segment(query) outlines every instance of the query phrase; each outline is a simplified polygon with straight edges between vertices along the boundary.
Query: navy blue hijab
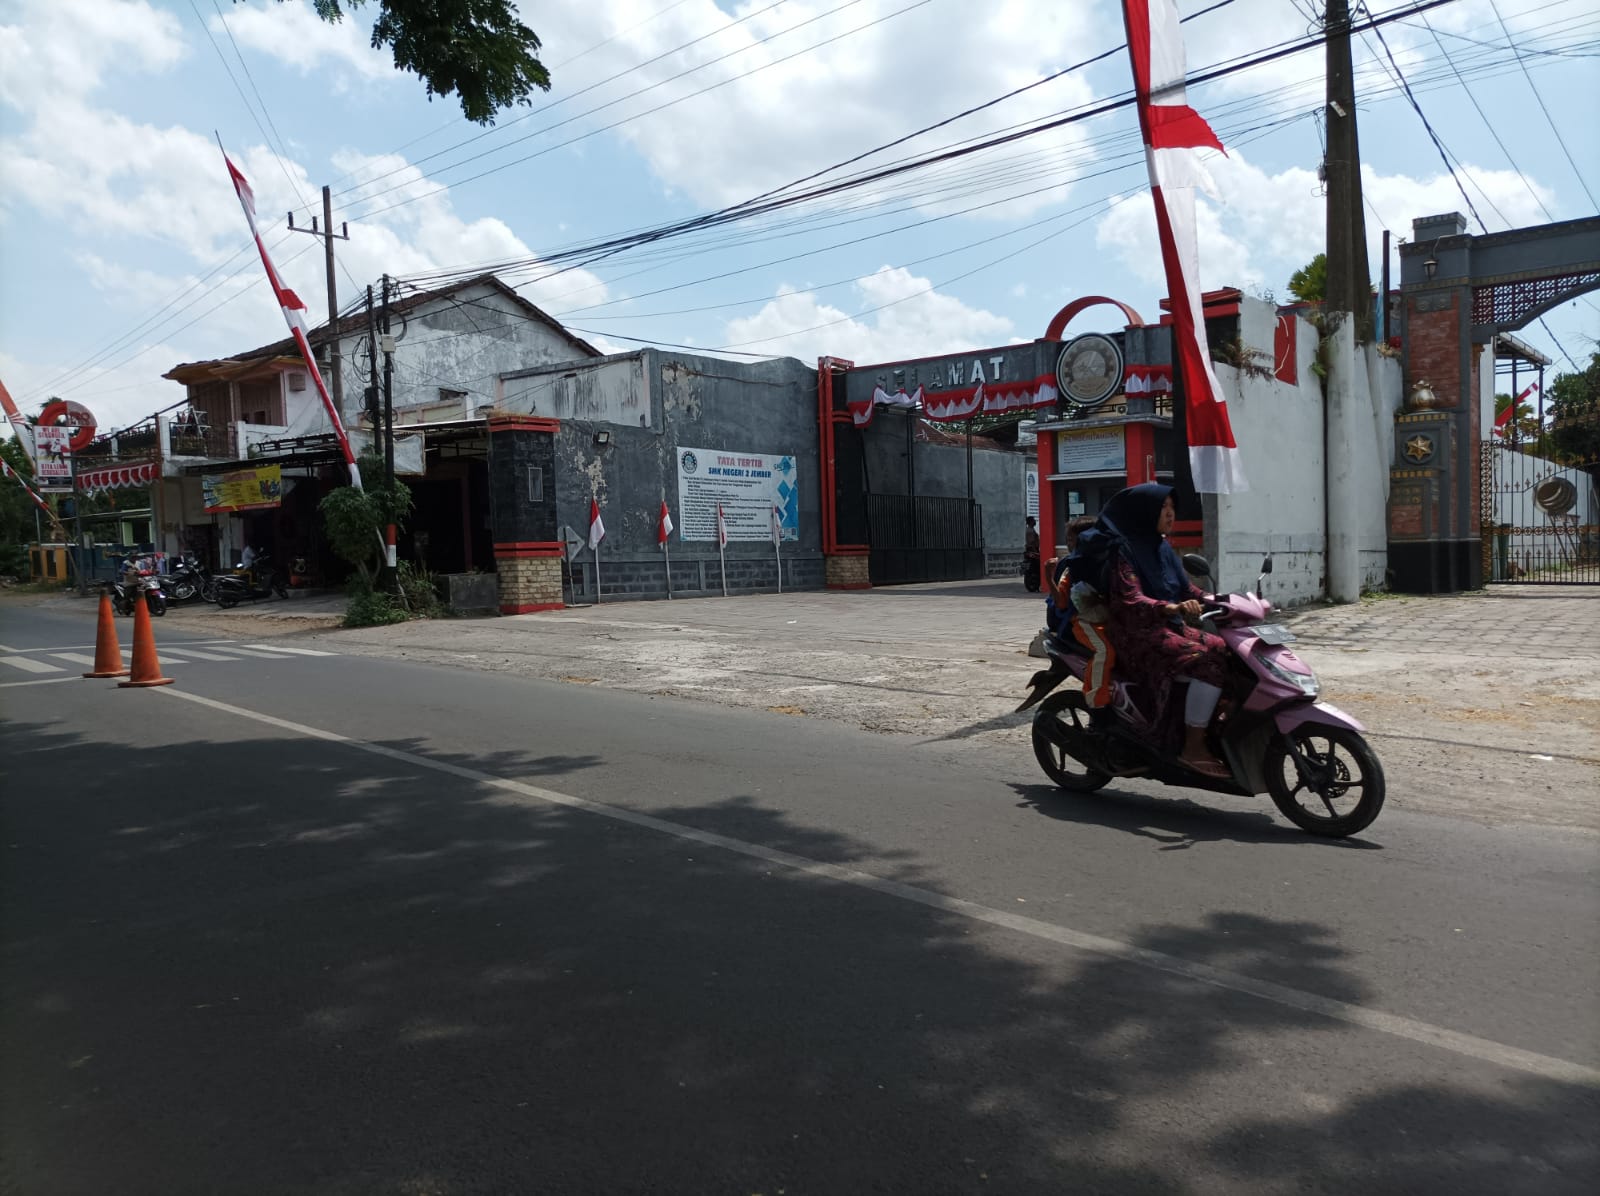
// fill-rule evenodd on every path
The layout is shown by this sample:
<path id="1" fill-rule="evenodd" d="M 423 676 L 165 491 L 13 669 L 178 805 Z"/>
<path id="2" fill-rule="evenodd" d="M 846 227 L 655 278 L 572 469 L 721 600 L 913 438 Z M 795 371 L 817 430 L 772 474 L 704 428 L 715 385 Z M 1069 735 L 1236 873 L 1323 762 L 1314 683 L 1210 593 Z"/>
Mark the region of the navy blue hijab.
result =
<path id="1" fill-rule="evenodd" d="M 1114 555 L 1119 554 L 1132 565 L 1148 598 L 1177 603 L 1187 596 L 1190 584 L 1177 553 L 1157 530 L 1162 508 L 1174 489 L 1158 483 L 1145 483 L 1119 491 L 1101 512 L 1094 527 L 1080 534 L 1076 552 L 1069 558 L 1067 566 L 1073 578 L 1086 581 L 1103 594 L 1110 593 L 1110 574 Z"/>

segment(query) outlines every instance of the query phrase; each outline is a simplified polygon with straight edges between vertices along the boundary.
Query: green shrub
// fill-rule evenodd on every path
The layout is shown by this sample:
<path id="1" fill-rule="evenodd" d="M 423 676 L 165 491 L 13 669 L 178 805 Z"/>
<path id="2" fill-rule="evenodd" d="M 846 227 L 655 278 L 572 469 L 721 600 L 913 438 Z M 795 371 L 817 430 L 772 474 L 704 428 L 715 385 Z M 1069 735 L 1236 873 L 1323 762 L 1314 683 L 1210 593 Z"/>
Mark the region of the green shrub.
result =
<path id="1" fill-rule="evenodd" d="M 405 605 L 411 617 L 420 618 L 438 618 L 444 613 L 444 607 L 439 595 L 437 576 L 424 567 L 401 561 L 397 568 L 398 582 L 405 599 Z"/>
<path id="2" fill-rule="evenodd" d="M 355 628 L 387 625 L 407 621 L 408 616 L 404 610 L 400 609 L 389 595 L 374 591 L 358 581 L 351 586 L 349 601 L 342 626 L 349 628 Z"/>

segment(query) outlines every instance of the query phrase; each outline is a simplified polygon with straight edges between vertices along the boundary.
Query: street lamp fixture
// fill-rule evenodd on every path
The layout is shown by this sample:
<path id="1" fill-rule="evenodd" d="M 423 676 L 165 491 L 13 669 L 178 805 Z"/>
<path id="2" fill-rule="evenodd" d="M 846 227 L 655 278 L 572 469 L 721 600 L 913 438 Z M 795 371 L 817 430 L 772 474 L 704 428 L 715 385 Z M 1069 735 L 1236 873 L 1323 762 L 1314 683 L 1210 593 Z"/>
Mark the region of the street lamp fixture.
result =
<path id="1" fill-rule="evenodd" d="M 1426 276 L 1429 280 L 1433 279 L 1436 273 L 1439 262 L 1431 255 L 1423 261 L 1423 266 Z"/>
<path id="2" fill-rule="evenodd" d="M 603 448 L 610 443 L 611 435 L 610 430 L 601 429 L 594 432 L 594 443 L 598 446 Z"/>

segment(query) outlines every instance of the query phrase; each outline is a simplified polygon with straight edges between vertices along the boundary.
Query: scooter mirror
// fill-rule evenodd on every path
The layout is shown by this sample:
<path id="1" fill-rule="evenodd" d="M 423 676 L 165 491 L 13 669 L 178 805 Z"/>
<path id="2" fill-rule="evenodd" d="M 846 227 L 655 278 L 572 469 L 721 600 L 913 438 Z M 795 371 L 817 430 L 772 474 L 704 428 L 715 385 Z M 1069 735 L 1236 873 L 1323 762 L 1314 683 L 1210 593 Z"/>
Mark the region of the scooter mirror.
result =
<path id="1" fill-rule="evenodd" d="M 1211 567 L 1206 558 L 1198 554 L 1190 553 L 1183 555 L 1182 560 L 1183 567 L 1189 575 L 1199 578 L 1211 578 Z"/>

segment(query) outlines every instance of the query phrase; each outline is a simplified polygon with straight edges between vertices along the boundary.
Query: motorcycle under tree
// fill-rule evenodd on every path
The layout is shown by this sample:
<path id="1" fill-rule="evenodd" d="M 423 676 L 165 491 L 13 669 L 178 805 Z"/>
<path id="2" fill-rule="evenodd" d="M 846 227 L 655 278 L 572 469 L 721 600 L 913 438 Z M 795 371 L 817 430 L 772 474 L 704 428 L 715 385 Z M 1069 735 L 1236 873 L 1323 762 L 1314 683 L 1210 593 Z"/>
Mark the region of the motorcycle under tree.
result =
<path id="1" fill-rule="evenodd" d="M 1208 746 L 1229 769 L 1229 777 L 1215 780 L 1182 765 L 1184 681 L 1173 677 L 1153 687 L 1114 678 L 1110 705 L 1091 710 L 1082 690 L 1054 691 L 1068 679 L 1082 679 L 1090 661 L 1088 650 L 1072 640 L 1047 634 L 1044 645 L 1051 666 L 1033 675 L 1022 711 L 1038 705 L 1032 724 L 1032 742 L 1039 765 L 1062 790 L 1082 794 L 1096 791 L 1118 777 L 1140 777 L 1174 786 L 1246 796 L 1267 793 L 1280 812 L 1304 832 L 1337 839 L 1361 832 L 1378 816 L 1386 797 L 1383 767 L 1362 734 L 1364 728 L 1351 716 L 1320 700 L 1320 685 L 1312 669 L 1286 646 L 1295 638 L 1285 626 L 1267 621 L 1273 607 L 1260 596 L 1263 581 L 1272 570 L 1271 558 L 1264 560 L 1255 593 L 1216 595 L 1205 607 L 1200 626 L 1224 640 L 1232 655 L 1229 680 L 1207 735 Z M 1204 558 L 1191 553 L 1183 558 L 1185 569 L 1199 581 L 1211 578 L 1211 568 Z"/>
<path id="2" fill-rule="evenodd" d="M 244 601 L 254 601 L 271 597 L 288 598 L 288 590 L 285 580 L 267 552 L 256 556 L 249 568 L 217 576 L 211 579 L 215 587 L 215 601 L 221 609 L 230 608 Z"/>

